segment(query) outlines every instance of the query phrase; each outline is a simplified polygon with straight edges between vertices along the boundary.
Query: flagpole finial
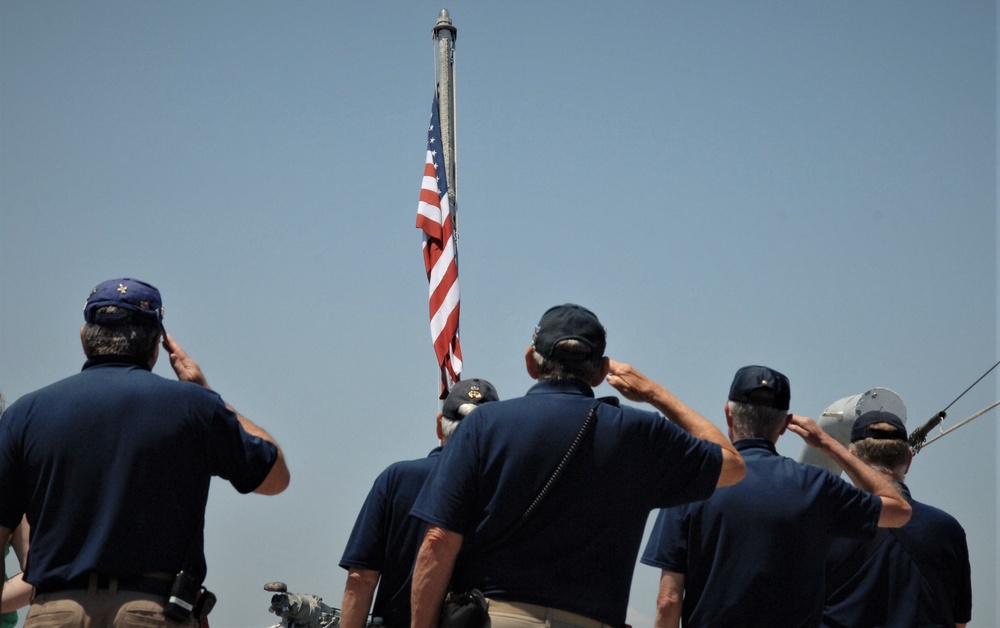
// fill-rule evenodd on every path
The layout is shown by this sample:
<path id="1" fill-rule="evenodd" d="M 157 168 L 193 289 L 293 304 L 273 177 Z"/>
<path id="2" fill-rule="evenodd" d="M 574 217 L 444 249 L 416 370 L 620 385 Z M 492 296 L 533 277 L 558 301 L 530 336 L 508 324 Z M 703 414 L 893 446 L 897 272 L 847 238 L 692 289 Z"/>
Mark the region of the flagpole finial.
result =
<path id="1" fill-rule="evenodd" d="M 443 8 L 440 12 L 438 20 L 433 30 L 433 38 L 438 40 L 441 29 L 449 31 L 453 40 L 457 38 L 457 30 L 453 25 L 448 10 Z"/>

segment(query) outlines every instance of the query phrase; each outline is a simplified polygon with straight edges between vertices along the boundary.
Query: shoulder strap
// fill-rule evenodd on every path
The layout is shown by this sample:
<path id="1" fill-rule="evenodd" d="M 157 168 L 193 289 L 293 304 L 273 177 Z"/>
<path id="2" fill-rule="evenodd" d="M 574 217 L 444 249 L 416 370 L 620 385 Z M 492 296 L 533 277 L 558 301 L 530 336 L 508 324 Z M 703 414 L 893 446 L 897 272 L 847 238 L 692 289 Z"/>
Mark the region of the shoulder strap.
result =
<path id="1" fill-rule="evenodd" d="M 863 566 L 864 562 L 872 555 L 888 536 L 888 528 L 877 528 L 874 537 L 867 542 L 859 544 L 849 556 L 827 573 L 826 582 L 827 591 L 835 590 L 840 587 Z"/>
<path id="2" fill-rule="evenodd" d="M 921 559 L 920 554 L 914 544 L 914 540 L 903 528 L 893 528 L 888 531 L 894 535 L 906 552 L 911 558 L 918 571 L 928 583 L 936 597 L 936 602 L 944 613 L 949 625 L 954 627 L 953 611 L 951 603 L 945 596 L 945 590 L 938 573 L 930 568 Z"/>
<path id="3" fill-rule="evenodd" d="M 944 588 L 937 573 L 924 566 L 919 559 L 920 554 L 916 550 L 912 537 L 901 528 L 878 528 L 875 537 L 867 543 L 860 545 L 853 554 L 837 566 L 827 576 L 827 590 L 835 589 L 843 585 L 852 574 L 856 572 L 890 534 L 898 541 L 915 565 L 919 574 L 925 579 L 934 592 L 936 604 L 940 606 L 950 627 L 955 625 L 950 601 L 946 600 L 944 596 Z"/>
<path id="4" fill-rule="evenodd" d="M 537 509 L 550 492 L 552 488 L 573 456 L 579 445 L 590 430 L 596 420 L 597 409 L 601 403 L 608 403 L 617 407 L 619 400 L 615 397 L 604 397 L 598 399 L 591 408 L 581 428 L 561 460 L 537 496 L 515 524 L 501 537 L 482 549 L 480 553 L 484 554 L 495 549 L 510 539 L 526 522 Z"/>

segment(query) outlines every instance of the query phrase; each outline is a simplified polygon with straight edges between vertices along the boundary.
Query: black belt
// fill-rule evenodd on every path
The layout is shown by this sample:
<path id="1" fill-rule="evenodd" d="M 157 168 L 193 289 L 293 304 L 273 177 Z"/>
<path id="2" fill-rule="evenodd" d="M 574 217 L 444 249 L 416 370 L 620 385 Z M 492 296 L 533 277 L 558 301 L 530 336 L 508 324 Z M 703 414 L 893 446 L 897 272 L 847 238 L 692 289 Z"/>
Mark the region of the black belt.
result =
<path id="1" fill-rule="evenodd" d="M 74 578 L 64 584 L 44 585 L 40 586 L 37 593 L 44 594 L 68 591 L 90 590 L 92 586 L 99 591 L 115 590 L 150 594 L 165 597 L 169 595 L 172 585 L 172 580 L 168 574 L 163 574 L 163 576 L 143 575 L 124 578 L 117 578 L 100 574 L 88 574 Z"/>

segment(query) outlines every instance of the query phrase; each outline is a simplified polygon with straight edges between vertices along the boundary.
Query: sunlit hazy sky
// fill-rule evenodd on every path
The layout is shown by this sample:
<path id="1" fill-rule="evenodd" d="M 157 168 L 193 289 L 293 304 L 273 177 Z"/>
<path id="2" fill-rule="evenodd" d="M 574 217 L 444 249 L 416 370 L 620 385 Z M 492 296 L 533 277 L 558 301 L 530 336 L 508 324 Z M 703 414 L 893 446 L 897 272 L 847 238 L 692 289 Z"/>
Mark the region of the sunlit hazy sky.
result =
<path id="1" fill-rule="evenodd" d="M 997 10 L 994 1 L 678 2 L 465 2 L 447 7 L 456 27 L 459 227 L 465 376 L 490 379 L 504 398 L 522 394 L 531 385 L 521 359 L 537 318 L 552 304 L 577 301 L 595 311 L 609 330 L 608 355 L 636 365 L 719 425 L 731 375 L 743 364 L 764 363 L 790 375 L 794 412 L 815 416 L 836 400 L 877 386 L 892 389 L 907 403 L 911 428 L 942 409 L 997 360 Z M 0 389 L 10 400 L 79 370 L 81 307 L 88 291 L 103 279 L 133 275 L 163 291 L 167 328 L 202 366 L 214 390 L 281 441 L 292 469 L 292 486 L 279 497 L 239 496 L 224 482 L 213 486 L 206 527 L 210 587 L 220 596 L 212 628 L 273 625 L 263 584 L 274 579 L 339 606 L 346 573 L 336 566 L 364 497 L 378 472 L 394 460 L 422 457 L 435 445 L 436 375 L 427 319 L 426 282 L 414 223 L 434 81 L 432 29 L 442 5 L 422 1 L 358 3 L 316 1 L 0 2 Z M 951 512 L 965 525 L 973 555 L 973 626 L 998 626 L 996 410 L 934 443 L 916 457 L 908 482 L 915 497 Z M 651 627 L 658 572 L 637 566 L 628 620 L 638 628 Z M 949 409 L 947 427 L 998 399 L 994 373 Z M 779 440 L 779 452 L 797 458 L 803 443 L 791 433 Z M 155 372 L 172 377 L 165 360 Z"/>

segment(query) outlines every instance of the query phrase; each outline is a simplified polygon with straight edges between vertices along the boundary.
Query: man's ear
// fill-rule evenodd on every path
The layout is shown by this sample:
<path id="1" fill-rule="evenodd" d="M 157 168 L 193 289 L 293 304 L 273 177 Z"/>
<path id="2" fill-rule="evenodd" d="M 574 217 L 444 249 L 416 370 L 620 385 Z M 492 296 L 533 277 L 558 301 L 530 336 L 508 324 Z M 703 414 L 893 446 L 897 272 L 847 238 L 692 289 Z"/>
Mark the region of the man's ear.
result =
<path id="1" fill-rule="evenodd" d="M 443 441 L 444 437 L 442 427 L 442 420 L 443 414 L 438 412 L 436 419 L 436 433 L 439 441 Z"/>
<path id="2" fill-rule="evenodd" d="M 785 421 L 781 429 L 778 434 L 778 436 L 783 435 L 787 429 L 792 419 L 793 414 L 789 413 L 787 416 Z"/>
<path id="3" fill-rule="evenodd" d="M 150 370 L 152 370 L 156 363 L 159 355 L 161 342 L 165 336 L 165 332 L 161 332 L 157 334 L 150 350 L 150 355 L 149 362 Z"/>
<path id="4" fill-rule="evenodd" d="M 157 342 L 154 342 L 153 346 L 151 350 L 149 359 L 148 361 L 150 370 L 153 369 L 158 359 L 159 353 L 159 336 L 157 336 Z"/>
<path id="5" fill-rule="evenodd" d="M 601 359 L 601 365 L 599 370 L 589 384 L 593 387 L 597 387 L 603 382 L 610 372 L 610 359 L 606 356 Z"/>
<path id="6" fill-rule="evenodd" d="M 534 358 L 534 345 L 528 345 L 525 355 L 525 363 L 528 374 L 533 379 L 538 380 L 538 374 L 537 365 Z"/>

